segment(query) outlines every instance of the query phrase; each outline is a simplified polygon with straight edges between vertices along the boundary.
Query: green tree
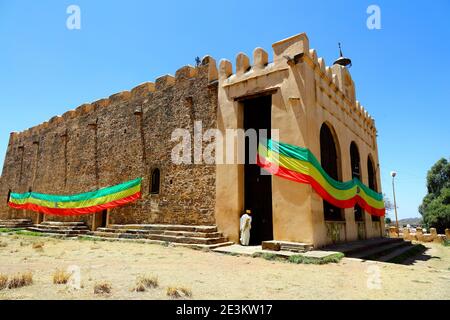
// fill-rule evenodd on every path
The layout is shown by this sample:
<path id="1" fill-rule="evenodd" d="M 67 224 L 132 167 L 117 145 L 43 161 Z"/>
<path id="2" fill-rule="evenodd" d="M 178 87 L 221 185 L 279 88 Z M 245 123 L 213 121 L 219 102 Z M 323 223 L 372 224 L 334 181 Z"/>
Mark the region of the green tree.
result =
<path id="1" fill-rule="evenodd" d="M 423 221 L 427 228 L 433 227 L 436 228 L 439 233 L 444 233 L 445 229 L 450 227 L 450 161 L 444 158 L 443 158 L 436 162 L 428 172 L 427 177 L 427 185 L 428 193 L 424 198 L 422 203 L 419 208 L 419 211 L 423 217 Z"/>

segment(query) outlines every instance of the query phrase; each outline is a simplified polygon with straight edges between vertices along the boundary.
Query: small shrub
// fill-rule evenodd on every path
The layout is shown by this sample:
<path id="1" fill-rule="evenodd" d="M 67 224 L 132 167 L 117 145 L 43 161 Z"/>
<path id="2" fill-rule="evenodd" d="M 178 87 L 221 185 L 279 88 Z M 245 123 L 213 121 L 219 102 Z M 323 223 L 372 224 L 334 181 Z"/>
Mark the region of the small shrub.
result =
<path id="1" fill-rule="evenodd" d="M 344 256 L 345 255 L 341 253 L 337 253 L 322 258 L 308 257 L 300 255 L 293 255 L 288 258 L 288 261 L 292 263 L 299 264 L 319 264 L 338 263 Z"/>
<path id="2" fill-rule="evenodd" d="M 20 288 L 22 287 L 31 285 L 33 282 L 33 277 L 31 272 L 25 272 L 27 273 L 23 273 L 17 274 L 11 277 L 8 284 L 8 288 L 11 289 Z"/>
<path id="3" fill-rule="evenodd" d="M 4 248 L 8 246 L 9 245 L 5 242 L 0 241 L 0 248 Z"/>
<path id="4" fill-rule="evenodd" d="M 7 286 L 8 280 L 8 276 L 6 275 L 0 274 L 0 290 L 2 290 L 6 288 Z"/>
<path id="5" fill-rule="evenodd" d="M 266 260 L 271 261 L 277 260 L 277 255 L 272 253 L 263 253 L 262 256 L 262 258 Z"/>
<path id="6" fill-rule="evenodd" d="M 149 289 L 157 288 L 159 285 L 158 279 L 157 277 L 153 277 L 141 276 L 137 278 L 135 286 L 133 290 L 134 291 L 139 292 L 143 292 Z"/>
<path id="7" fill-rule="evenodd" d="M 53 283 L 59 285 L 63 284 L 67 284 L 71 276 L 71 274 L 64 270 L 57 269 L 53 275 Z"/>
<path id="8" fill-rule="evenodd" d="M 32 244 L 32 248 L 36 250 L 43 250 L 44 244 L 43 242 L 35 242 Z"/>
<path id="9" fill-rule="evenodd" d="M 162 243 L 160 244 L 165 247 L 169 247 L 170 243 L 171 242 L 165 241 Z"/>
<path id="10" fill-rule="evenodd" d="M 180 289 L 183 294 L 187 297 L 192 297 L 192 292 L 189 288 L 181 287 Z"/>
<path id="11" fill-rule="evenodd" d="M 28 236 L 37 237 L 45 237 L 46 235 L 39 232 L 24 230 L 20 230 L 14 233 L 17 235 Z M 16 236 L 16 238 L 14 239 L 16 239 L 20 238 Z"/>
<path id="12" fill-rule="evenodd" d="M 100 282 L 95 284 L 94 289 L 94 294 L 110 294 L 112 290 L 112 286 L 109 282 L 103 281 L 105 282 Z"/>
<path id="13" fill-rule="evenodd" d="M 174 299 L 178 299 L 183 297 L 192 297 L 192 291 L 189 289 L 185 287 L 168 287 L 166 293 L 166 295 Z"/>
<path id="14" fill-rule="evenodd" d="M 262 258 L 269 261 L 284 261 L 285 259 L 276 255 L 276 254 L 268 252 L 256 252 L 252 254 L 253 259 L 254 258 Z"/>

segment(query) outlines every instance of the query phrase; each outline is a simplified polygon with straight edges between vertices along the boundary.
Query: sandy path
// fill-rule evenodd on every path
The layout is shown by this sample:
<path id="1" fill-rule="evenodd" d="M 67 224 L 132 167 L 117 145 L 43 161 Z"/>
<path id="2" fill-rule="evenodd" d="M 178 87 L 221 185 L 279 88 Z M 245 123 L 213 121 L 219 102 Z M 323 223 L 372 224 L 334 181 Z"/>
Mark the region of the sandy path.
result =
<path id="1" fill-rule="evenodd" d="M 196 251 L 191 249 L 132 243 L 100 242 L 46 239 L 20 236 L 1 236 L 0 243 L 0 273 L 9 274 L 24 271 L 32 271 L 34 275 L 34 285 L 25 288 L 0 290 L 0 299 L 166 299 L 166 287 L 171 286 L 183 286 L 192 289 L 194 299 L 450 299 L 450 248 L 441 247 L 433 248 L 431 254 L 438 254 L 443 257 L 420 262 L 409 266 L 359 261 L 351 259 L 344 259 L 339 264 L 317 265 L 296 265 L 284 262 L 273 262 L 258 258 L 229 256 L 216 253 Z M 76 290 L 52 284 L 52 275 L 57 268 L 66 268 L 73 265 L 80 266 L 82 289 Z M 143 274 L 152 275 L 159 277 L 160 287 L 143 293 L 130 292 L 136 277 Z M 112 295 L 105 297 L 93 294 L 94 283 L 103 280 L 109 281 L 113 285 Z M 33 242 L 44 242 L 43 250 L 32 249 Z"/>

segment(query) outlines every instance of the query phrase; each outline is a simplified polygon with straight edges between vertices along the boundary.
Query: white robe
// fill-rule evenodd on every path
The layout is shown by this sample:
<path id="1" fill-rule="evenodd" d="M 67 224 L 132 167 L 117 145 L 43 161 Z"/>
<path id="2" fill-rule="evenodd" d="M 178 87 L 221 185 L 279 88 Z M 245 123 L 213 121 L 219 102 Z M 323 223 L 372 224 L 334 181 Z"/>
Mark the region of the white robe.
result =
<path id="1" fill-rule="evenodd" d="M 252 217 L 247 214 L 244 214 L 240 219 L 240 241 L 242 245 L 247 246 L 249 245 L 250 236 L 250 232 L 252 220 Z"/>

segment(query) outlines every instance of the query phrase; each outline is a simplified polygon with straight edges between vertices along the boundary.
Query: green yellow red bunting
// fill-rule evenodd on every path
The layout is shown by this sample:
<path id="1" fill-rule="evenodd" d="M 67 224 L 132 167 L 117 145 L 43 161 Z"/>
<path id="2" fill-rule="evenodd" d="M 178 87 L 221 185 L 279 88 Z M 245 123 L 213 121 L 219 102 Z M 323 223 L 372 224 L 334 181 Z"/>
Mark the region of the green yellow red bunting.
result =
<path id="1" fill-rule="evenodd" d="M 11 192 L 8 204 L 11 208 L 35 211 L 49 215 L 69 216 L 90 214 L 124 205 L 134 201 L 141 197 L 141 190 L 142 178 L 138 178 L 121 184 L 86 193 L 66 196 L 50 195 L 31 192 L 20 194 Z"/>
<path id="2" fill-rule="evenodd" d="M 323 199 L 340 208 L 352 208 L 357 204 L 370 214 L 376 216 L 385 216 L 385 207 L 382 194 L 376 192 L 365 185 L 358 178 L 345 182 L 336 181 L 327 174 L 318 161 L 309 149 L 270 140 L 260 142 L 258 149 L 258 165 L 274 175 L 300 183 L 310 184 L 313 188 Z"/>

